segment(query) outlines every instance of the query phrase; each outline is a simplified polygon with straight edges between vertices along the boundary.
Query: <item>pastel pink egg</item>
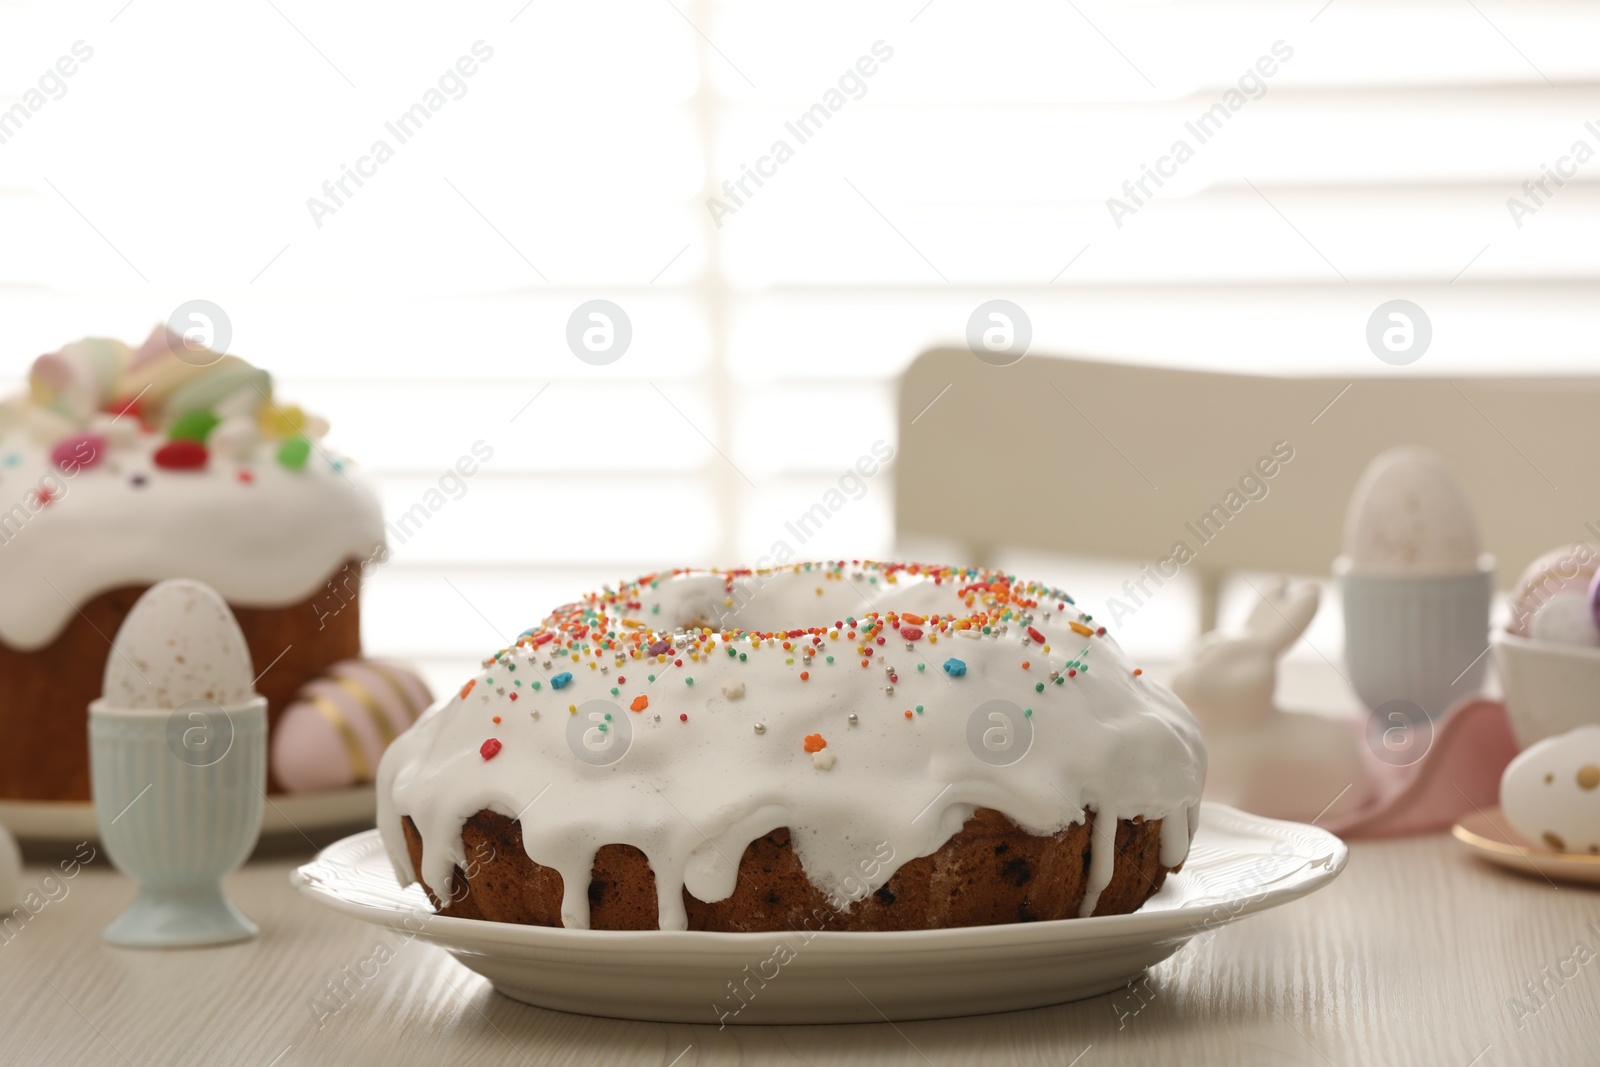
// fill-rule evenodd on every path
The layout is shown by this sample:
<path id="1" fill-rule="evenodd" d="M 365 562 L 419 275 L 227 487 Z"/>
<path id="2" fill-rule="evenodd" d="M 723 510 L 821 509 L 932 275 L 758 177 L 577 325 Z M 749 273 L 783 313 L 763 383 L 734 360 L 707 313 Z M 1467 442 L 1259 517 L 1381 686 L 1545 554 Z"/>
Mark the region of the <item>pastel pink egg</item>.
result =
<path id="1" fill-rule="evenodd" d="M 389 739 L 407 730 L 432 700 L 427 688 L 414 673 L 399 664 L 351 659 L 334 665 L 326 676 L 308 681 L 274 727 L 270 755 L 273 774 L 288 792 L 295 793 L 338 789 L 373 780 L 380 759 Z"/>

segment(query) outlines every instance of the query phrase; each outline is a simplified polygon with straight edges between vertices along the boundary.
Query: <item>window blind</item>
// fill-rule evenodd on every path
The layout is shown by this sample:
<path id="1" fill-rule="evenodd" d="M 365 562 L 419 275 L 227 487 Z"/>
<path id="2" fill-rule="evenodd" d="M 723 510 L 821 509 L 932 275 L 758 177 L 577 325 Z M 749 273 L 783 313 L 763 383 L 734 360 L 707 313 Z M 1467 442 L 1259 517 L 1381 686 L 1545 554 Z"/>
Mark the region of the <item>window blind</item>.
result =
<path id="1" fill-rule="evenodd" d="M 84 333 L 138 338 L 185 299 L 208 298 L 229 314 L 233 350 L 272 369 L 282 393 L 331 418 L 334 440 L 377 478 L 391 519 L 399 519 L 480 441 L 493 453 L 424 524 L 414 520 L 367 594 L 370 648 L 449 664 L 478 655 L 583 588 L 656 566 L 756 560 L 832 490 L 848 502 L 806 534 L 805 555 L 888 553 L 893 544 L 888 465 L 870 477 L 849 474 L 878 445 L 895 448 L 891 382 L 920 349 L 961 340 L 979 303 L 1006 298 L 1026 312 L 1034 351 L 1277 373 L 1371 372 L 1365 321 L 1381 302 L 1411 299 L 1432 319 L 1433 347 L 1403 374 L 1592 369 L 1600 250 L 1600 9 L 1559 0 L 1093 3 L 672 3 L 321 6 L 287 0 L 228 6 L 131 0 L 70 8 L 12 0 L 0 4 L 0 313 L 13 385 L 34 356 Z M 598 298 L 624 309 L 632 341 L 614 363 L 585 363 L 566 342 L 573 311 Z"/>

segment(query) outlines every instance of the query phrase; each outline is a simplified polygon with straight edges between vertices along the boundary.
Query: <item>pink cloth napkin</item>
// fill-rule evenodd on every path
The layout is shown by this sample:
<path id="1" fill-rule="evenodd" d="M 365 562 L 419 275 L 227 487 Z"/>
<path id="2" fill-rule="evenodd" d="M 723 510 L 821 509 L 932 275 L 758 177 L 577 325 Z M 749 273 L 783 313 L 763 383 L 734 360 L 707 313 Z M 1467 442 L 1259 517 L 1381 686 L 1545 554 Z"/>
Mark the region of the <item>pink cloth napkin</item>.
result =
<path id="1" fill-rule="evenodd" d="M 1347 839 L 1409 836 L 1444 831 L 1466 814 L 1498 805 L 1499 781 L 1506 766 L 1519 751 L 1503 703 L 1475 696 L 1449 710 L 1434 727 L 1432 743 L 1419 761 L 1399 768 L 1379 760 L 1364 743 L 1373 798 L 1364 808 L 1327 821 L 1325 828 Z M 1365 723 L 1353 723 L 1353 729 L 1362 730 Z"/>

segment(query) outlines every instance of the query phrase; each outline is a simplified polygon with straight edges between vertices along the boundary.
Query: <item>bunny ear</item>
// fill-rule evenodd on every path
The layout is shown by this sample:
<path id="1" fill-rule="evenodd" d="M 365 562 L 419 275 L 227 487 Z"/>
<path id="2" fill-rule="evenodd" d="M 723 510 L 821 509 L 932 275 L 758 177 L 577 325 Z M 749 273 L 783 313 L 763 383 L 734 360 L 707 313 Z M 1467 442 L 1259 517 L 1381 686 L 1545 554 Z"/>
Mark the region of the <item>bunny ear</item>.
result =
<path id="1" fill-rule="evenodd" d="M 1279 578 L 1261 590 L 1261 598 L 1252 610 L 1246 624 L 1247 632 L 1279 652 L 1286 650 L 1297 641 L 1316 614 L 1320 597 L 1320 586 L 1313 582 L 1290 586 L 1286 578 Z"/>

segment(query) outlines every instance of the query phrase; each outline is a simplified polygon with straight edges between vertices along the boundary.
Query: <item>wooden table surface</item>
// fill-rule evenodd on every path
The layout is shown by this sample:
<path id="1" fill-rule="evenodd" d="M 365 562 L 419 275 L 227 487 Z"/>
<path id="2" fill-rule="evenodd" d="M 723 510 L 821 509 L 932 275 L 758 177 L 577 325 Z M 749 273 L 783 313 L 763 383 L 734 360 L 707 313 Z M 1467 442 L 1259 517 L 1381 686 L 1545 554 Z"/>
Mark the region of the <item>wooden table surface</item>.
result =
<path id="1" fill-rule="evenodd" d="M 133 885 L 100 853 L 73 878 L 46 886 L 54 897 L 23 928 L 0 931 L 0 1064 L 208 1065 L 410 1064 L 603 1064 L 624 1067 L 691 1067 L 710 1064 L 993 1065 L 1334 1065 L 1437 1064 L 1443 1067 L 1600 1064 L 1600 889 L 1555 884 L 1488 865 L 1442 834 L 1396 841 L 1353 842 L 1347 868 L 1330 886 L 1306 898 L 1223 927 L 1184 948 L 1135 987 L 1074 1004 L 966 1019 L 853 1026 L 726 1027 L 629 1022 L 546 1011 L 504 998 L 442 950 L 418 940 L 405 944 L 329 1016 L 330 989 L 395 937 L 314 903 L 290 888 L 289 872 L 312 855 L 312 842 L 294 835 L 269 841 L 226 884 L 233 899 L 263 930 L 253 942 L 201 950 L 142 951 L 110 948 L 99 932 L 133 898 Z M 1353 715 L 1358 702 L 1325 662 L 1283 664 L 1279 693 L 1286 706 Z M 28 884 L 37 888 L 73 847 L 29 849 Z"/>
<path id="2" fill-rule="evenodd" d="M 848 1026 L 728 1027 L 623 1022 L 547 1011 L 512 1002 L 432 945 L 411 941 L 319 1026 L 317 999 L 391 935 L 316 905 L 289 887 L 288 872 L 310 854 L 305 842 L 273 843 L 226 883 L 234 901 L 263 928 L 253 942 L 202 950 L 141 951 L 109 948 L 99 931 L 130 899 L 134 888 L 100 853 L 73 878 L 56 883 L 53 900 L 0 946 L 0 1064 L 183 1064 L 607 1064 L 661 1067 L 712 1064 L 1152 1064 L 1591 1064 L 1600 1059 L 1600 891 L 1552 884 L 1486 866 L 1443 835 L 1402 841 L 1354 843 L 1348 869 L 1323 892 L 1221 929 L 1160 966 L 1137 988 L 1053 1008 L 955 1020 Z M 38 885 L 67 851 L 31 850 L 27 877 Z M 1531 1002 L 1527 982 L 1544 988 Z"/>

